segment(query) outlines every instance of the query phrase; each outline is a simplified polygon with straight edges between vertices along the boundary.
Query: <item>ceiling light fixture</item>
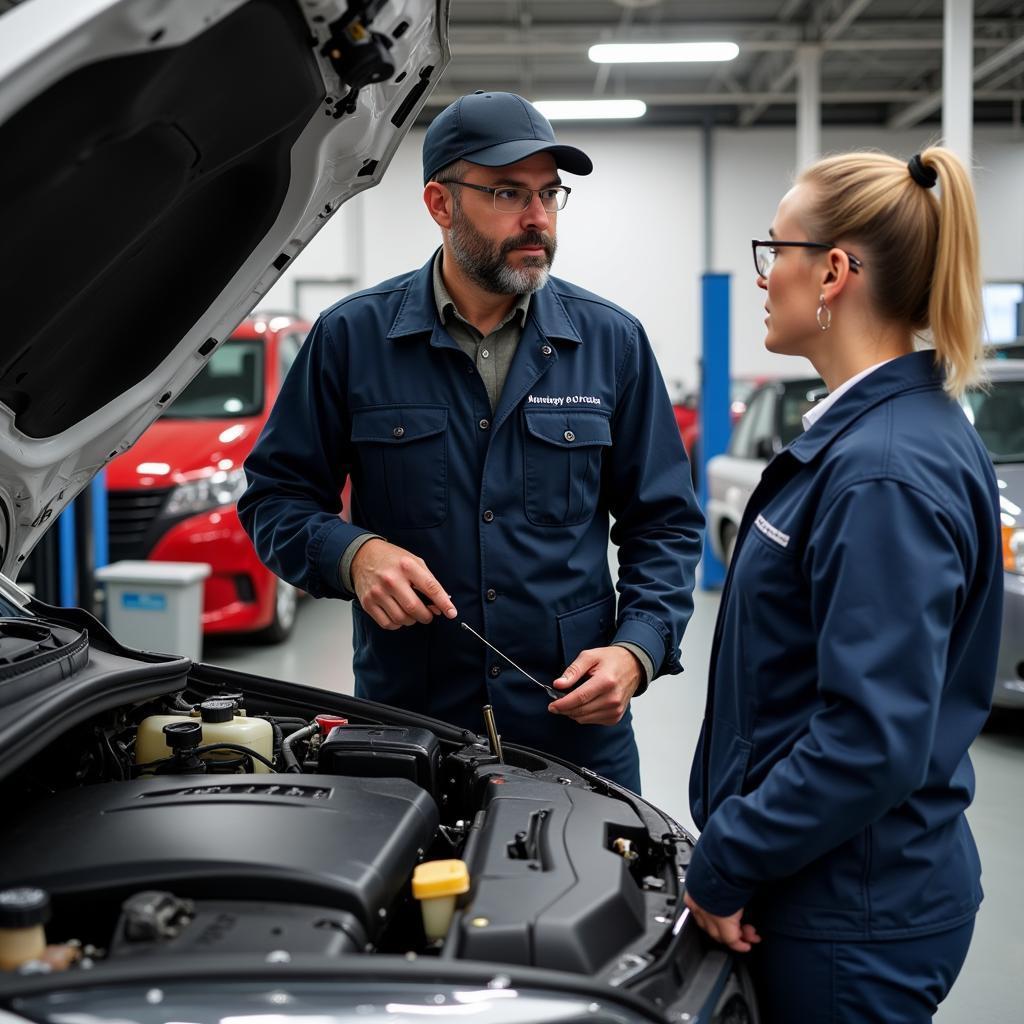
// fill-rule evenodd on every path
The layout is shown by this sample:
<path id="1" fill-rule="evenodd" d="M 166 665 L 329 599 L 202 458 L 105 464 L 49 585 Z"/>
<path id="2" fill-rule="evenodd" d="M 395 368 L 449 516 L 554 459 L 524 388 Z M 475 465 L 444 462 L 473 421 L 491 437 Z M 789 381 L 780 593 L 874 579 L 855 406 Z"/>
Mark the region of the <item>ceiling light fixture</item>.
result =
<path id="1" fill-rule="evenodd" d="M 633 119 L 642 117 L 646 112 L 646 105 L 643 101 L 634 99 L 612 100 L 539 100 L 533 104 L 548 120 Z"/>
<path id="2" fill-rule="evenodd" d="M 731 61 L 739 54 L 739 47 L 733 42 L 693 42 L 689 43 L 617 43 L 597 44 L 590 47 L 588 53 L 590 61 L 597 63 L 643 63 Z"/>

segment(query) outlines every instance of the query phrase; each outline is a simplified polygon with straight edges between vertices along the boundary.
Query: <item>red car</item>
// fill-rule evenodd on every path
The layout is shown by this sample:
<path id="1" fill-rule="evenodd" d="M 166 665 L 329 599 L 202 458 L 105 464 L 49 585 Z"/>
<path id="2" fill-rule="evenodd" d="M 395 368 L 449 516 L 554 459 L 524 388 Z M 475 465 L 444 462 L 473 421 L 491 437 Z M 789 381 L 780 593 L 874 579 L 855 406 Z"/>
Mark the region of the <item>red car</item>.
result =
<path id="1" fill-rule="evenodd" d="M 205 633 L 254 632 L 271 643 L 286 639 L 294 625 L 298 592 L 263 566 L 237 519 L 236 502 L 246 486 L 242 465 L 259 435 L 283 380 L 311 325 L 291 315 L 253 315 L 216 351 L 199 374 L 127 452 L 110 463 L 107 472 L 110 560 L 144 559 L 209 563 L 213 571 L 205 584 L 202 620 Z"/>

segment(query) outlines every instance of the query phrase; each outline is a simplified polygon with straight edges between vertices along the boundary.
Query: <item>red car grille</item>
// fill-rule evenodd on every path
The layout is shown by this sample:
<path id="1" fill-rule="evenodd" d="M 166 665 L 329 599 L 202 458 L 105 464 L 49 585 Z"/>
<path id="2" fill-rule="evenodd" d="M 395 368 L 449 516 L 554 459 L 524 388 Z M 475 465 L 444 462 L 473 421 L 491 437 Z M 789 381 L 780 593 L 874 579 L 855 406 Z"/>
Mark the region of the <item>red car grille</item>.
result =
<path id="1" fill-rule="evenodd" d="M 107 496 L 108 502 L 108 517 L 109 555 L 111 562 L 127 559 L 146 559 L 162 532 L 156 525 L 157 517 L 172 488 L 150 489 L 142 490 L 109 491 Z"/>

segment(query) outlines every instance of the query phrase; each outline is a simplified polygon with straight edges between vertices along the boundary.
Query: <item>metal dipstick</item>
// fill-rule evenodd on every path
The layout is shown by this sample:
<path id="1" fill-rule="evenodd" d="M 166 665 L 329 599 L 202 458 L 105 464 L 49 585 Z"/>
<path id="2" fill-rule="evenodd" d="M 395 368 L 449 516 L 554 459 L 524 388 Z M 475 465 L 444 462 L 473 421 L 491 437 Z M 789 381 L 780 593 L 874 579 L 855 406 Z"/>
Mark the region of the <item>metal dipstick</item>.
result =
<path id="1" fill-rule="evenodd" d="M 563 694 L 538 680 L 523 669 L 510 658 L 464 622 L 461 622 L 461 628 L 468 631 L 523 675 L 542 689 L 553 700 L 559 699 Z"/>
<path id="2" fill-rule="evenodd" d="M 483 714 L 487 733 L 492 753 L 496 756 L 499 762 L 503 763 L 503 756 L 500 738 L 497 732 L 493 709 L 492 705 L 488 704 L 483 707 Z"/>

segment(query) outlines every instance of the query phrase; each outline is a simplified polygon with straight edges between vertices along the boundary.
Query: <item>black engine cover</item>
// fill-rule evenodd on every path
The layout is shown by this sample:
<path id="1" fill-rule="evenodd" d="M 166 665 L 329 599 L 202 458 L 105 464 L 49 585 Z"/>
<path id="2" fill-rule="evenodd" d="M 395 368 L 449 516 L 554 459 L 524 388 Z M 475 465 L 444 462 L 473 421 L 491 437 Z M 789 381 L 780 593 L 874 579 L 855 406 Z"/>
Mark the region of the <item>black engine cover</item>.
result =
<path id="1" fill-rule="evenodd" d="M 242 899 L 309 904 L 352 912 L 372 939 L 387 921 L 386 910 L 407 883 L 421 851 L 429 846 L 439 821 L 436 803 L 422 788 L 405 779 L 361 779 L 321 775 L 279 776 L 260 774 L 222 776 L 220 782 L 196 775 L 111 783 L 65 792 L 39 802 L 8 830 L 0 860 L 0 885 L 32 884 L 46 889 L 53 895 L 121 898 L 141 889 L 161 889 L 196 898 Z"/>

